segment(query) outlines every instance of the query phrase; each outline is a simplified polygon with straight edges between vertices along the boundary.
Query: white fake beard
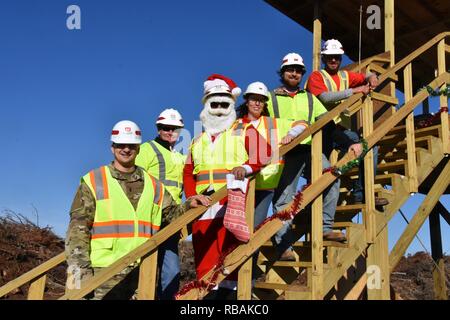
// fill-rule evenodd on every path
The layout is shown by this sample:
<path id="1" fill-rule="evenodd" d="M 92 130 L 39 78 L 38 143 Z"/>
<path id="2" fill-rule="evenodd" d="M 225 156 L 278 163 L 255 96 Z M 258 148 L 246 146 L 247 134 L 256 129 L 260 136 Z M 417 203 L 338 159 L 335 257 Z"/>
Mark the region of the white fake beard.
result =
<path id="1" fill-rule="evenodd" d="M 212 96 L 206 100 L 204 107 L 200 115 L 201 120 L 206 132 L 212 135 L 222 132 L 230 128 L 236 120 L 236 116 L 235 105 L 234 101 L 231 97 L 225 96 Z M 209 106 L 211 102 L 228 102 L 230 106 L 226 109 L 221 108 L 213 109 Z"/>

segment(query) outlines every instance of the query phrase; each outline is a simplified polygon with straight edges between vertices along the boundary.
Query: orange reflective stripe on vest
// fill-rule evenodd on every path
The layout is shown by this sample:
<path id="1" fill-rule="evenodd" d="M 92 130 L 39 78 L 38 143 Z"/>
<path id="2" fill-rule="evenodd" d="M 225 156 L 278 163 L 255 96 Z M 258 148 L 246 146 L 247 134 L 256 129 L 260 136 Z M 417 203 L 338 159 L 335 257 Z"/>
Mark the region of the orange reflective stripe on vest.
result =
<path id="1" fill-rule="evenodd" d="M 109 191 L 107 182 L 106 178 L 105 167 L 100 167 L 90 172 L 89 175 L 91 183 L 95 191 L 97 200 L 101 200 L 110 198 L 109 197 Z"/>

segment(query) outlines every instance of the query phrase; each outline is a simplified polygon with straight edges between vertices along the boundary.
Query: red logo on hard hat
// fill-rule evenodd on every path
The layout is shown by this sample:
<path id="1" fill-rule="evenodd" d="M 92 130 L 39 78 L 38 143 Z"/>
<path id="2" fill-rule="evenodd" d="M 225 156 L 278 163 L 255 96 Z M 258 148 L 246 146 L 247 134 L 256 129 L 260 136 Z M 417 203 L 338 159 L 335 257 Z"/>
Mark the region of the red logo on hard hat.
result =
<path id="1" fill-rule="evenodd" d="M 113 130 L 112 133 L 112 135 L 118 135 L 119 133 L 119 131 L 117 130 Z"/>
<path id="2" fill-rule="evenodd" d="M 136 131 L 136 135 L 139 136 L 141 136 L 141 131 Z"/>
<path id="3" fill-rule="evenodd" d="M 127 132 L 131 132 L 131 127 L 125 127 L 125 131 Z"/>

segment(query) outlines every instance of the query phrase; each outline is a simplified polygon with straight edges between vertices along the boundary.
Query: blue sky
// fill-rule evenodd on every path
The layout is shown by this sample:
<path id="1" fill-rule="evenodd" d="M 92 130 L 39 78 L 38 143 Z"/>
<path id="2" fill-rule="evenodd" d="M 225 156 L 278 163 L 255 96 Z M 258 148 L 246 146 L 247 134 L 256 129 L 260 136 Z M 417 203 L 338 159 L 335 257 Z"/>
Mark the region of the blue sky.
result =
<path id="1" fill-rule="evenodd" d="M 194 1 L 102 0 L 47 0 L 43 1 L 21 0 L 5 0 L 0 2 L 0 103 L 1 109 L 0 126 L 3 131 L 4 151 L 1 157 L 4 170 L 3 182 L 0 186 L 0 211 L 8 209 L 21 213 L 35 220 L 33 205 L 39 213 L 40 224 L 52 226 L 57 234 L 64 235 L 69 219 L 69 209 L 80 178 L 86 172 L 111 160 L 109 136 L 113 124 L 120 120 L 127 119 L 137 122 L 143 131 L 144 139 L 152 139 L 156 133 L 154 122 L 158 114 L 165 108 L 174 107 L 180 111 L 190 132 L 202 108 L 201 101 L 204 80 L 212 73 L 221 73 L 230 77 L 244 90 L 251 81 L 263 81 L 271 88 L 278 85 L 277 71 L 282 57 L 289 52 L 299 52 L 305 60 L 307 70 L 311 70 L 312 34 L 261 0 Z M 66 26 L 67 6 L 75 4 L 81 8 L 81 30 L 68 30 Z M 403 220 L 394 217 L 390 242 L 396 239 L 405 226 Z M 417 194 L 405 208 L 406 215 L 411 216 L 423 197 Z M 429 246 L 428 225 L 419 233 L 423 241 Z M 448 251 L 450 239 L 443 228 L 444 250 Z M 408 252 L 423 250 L 415 240 Z M 450 202 L 448 196 L 441 199 L 448 208 Z"/>

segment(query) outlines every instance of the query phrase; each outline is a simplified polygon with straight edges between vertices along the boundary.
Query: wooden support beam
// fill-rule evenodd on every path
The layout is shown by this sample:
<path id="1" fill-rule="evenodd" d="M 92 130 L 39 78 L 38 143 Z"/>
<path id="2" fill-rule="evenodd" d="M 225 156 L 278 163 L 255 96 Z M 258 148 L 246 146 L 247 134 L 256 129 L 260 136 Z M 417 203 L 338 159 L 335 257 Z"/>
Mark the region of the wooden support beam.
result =
<path id="1" fill-rule="evenodd" d="M 155 300 L 156 295 L 155 291 L 156 287 L 157 271 L 157 261 L 158 253 L 159 252 L 155 251 L 147 257 L 143 259 L 143 260 L 139 267 L 140 268 L 139 273 L 138 292 L 137 296 L 138 300 Z"/>
<path id="2" fill-rule="evenodd" d="M 321 194 L 312 202 L 312 225 L 311 229 L 312 255 L 312 276 L 311 281 L 312 294 L 311 298 L 314 300 L 322 300 L 324 295 L 323 288 L 323 211 L 323 198 Z M 322 175 L 322 132 L 320 131 L 312 136 L 311 158 L 312 168 L 312 184 L 319 180 Z"/>
<path id="3" fill-rule="evenodd" d="M 28 300 L 43 300 L 46 283 L 46 274 L 44 274 L 32 282 L 30 285 L 28 293 Z"/>
<path id="4" fill-rule="evenodd" d="M 374 71 L 378 73 L 378 74 L 382 74 L 386 72 L 388 70 L 375 63 L 371 63 L 368 67 L 368 71 Z M 398 81 L 398 76 L 394 74 L 389 77 L 389 78 L 394 81 Z"/>
<path id="5" fill-rule="evenodd" d="M 413 239 L 436 204 L 441 196 L 448 186 L 449 182 L 448 177 L 450 174 L 450 160 L 444 168 L 433 186 L 412 219 L 400 238 L 395 245 L 389 256 L 390 271 L 392 272 L 411 243 Z"/>
<path id="6" fill-rule="evenodd" d="M 239 269 L 238 274 L 237 297 L 238 300 L 251 300 L 252 286 L 252 255 L 243 264 Z M 250 183 L 246 199 L 246 222 L 249 227 L 251 236 L 253 236 L 254 215 L 255 207 L 255 178 Z M 254 259 L 258 259 L 255 256 Z"/>
<path id="7" fill-rule="evenodd" d="M 320 55 L 321 49 L 322 27 L 322 26 L 320 18 L 320 5 L 319 1 L 315 1 L 314 13 L 313 32 L 313 71 L 319 70 L 320 69 L 321 61 L 321 53 Z"/>
<path id="8" fill-rule="evenodd" d="M 356 300 L 358 299 L 365 288 L 367 283 L 367 274 L 364 274 L 357 282 L 354 286 L 348 293 L 345 297 L 344 300 Z"/>
<path id="9" fill-rule="evenodd" d="M 395 11 L 394 0 L 384 0 L 385 28 L 384 26 L 385 34 L 385 51 L 390 51 L 390 67 L 395 66 L 395 19 L 394 15 Z M 395 98 L 395 83 L 391 81 L 388 85 L 390 89 L 390 96 Z M 395 106 L 391 106 L 391 112 L 393 113 L 396 111 Z"/>
<path id="10" fill-rule="evenodd" d="M 375 241 L 376 233 L 375 208 L 374 185 L 374 171 L 373 154 L 373 150 L 370 150 L 364 158 L 364 181 L 365 203 L 366 207 L 365 222 L 367 241 L 368 243 L 372 243 Z M 363 137 L 366 139 L 372 134 L 373 130 L 373 104 L 371 98 L 367 97 L 364 105 L 363 112 Z"/>
<path id="11" fill-rule="evenodd" d="M 374 243 L 367 250 L 368 255 L 367 260 L 367 270 L 373 270 L 377 272 L 370 277 L 380 277 L 380 279 L 374 278 L 373 284 L 370 280 L 367 287 L 368 300 L 390 300 L 390 280 L 389 259 L 388 236 L 388 229 L 386 226 L 378 235 Z"/>
<path id="12" fill-rule="evenodd" d="M 396 105 L 398 105 L 398 99 L 394 97 L 389 96 L 378 92 L 371 92 L 371 98 L 374 100 L 385 102 L 395 106 Z"/>
<path id="13" fill-rule="evenodd" d="M 414 114 L 412 111 L 408 116 L 406 120 L 406 130 L 407 152 L 407 164 L 408 162 L 407 170 L 407 174 L 409 181 L 409 189 L 410 193 L 418 193 L 417 167 L 416 154 L 415 139 Z M 405 67 L 404 72 L 404 95 L 405 103 L 409 101 L 413 97 L 412 80 L 412 64 L 410 63 Z"/>
<path id="14" fill-rule="evenodd" d="M 449 121 L 447 112 L 442 112 L 441 115 L 442 136 L 443 148 L 444 153 L 450 154 L 450 145 L 449 138 L 450 140 L 449 129 Z M 446 72 L 446 67 L 445 38 L 438 43 L 437 53 L 438 51 L 438 76 Z M 441 95 L 440 98 L 440 108 L 448 107 L 448 97 Z M 446 84 L 442 84 L 440 88 L 442 90 L 446 88 Z"/>
<path id="15" fill-rule="evenodd" d="M 445 51 L 450 53 L 450 46 L 449 45 L 445 45 Z"/>
<path id="16" fill-rule="evenodd" d="M 448 298 L 446 282 L 445 264 L 442 247 L 442 240 L 440 222 L 439 207 L 437 204 L 432 211 L 429 217 L 429 222 L 431 245 L 432 258 L 435 263 L 433 270 L 434 289 L 435 299 L 438 300 L 447 300 Z"/>
<path id="17" fill-rule="evenodd" d="M 140 266 L 139 275 L 138 292 L 137 296 L 138 300 L 155 300 L 155 297 L 157 266 L 158 251 L 155 250 L 141 262 Z"/>

